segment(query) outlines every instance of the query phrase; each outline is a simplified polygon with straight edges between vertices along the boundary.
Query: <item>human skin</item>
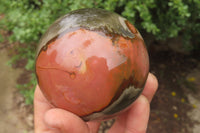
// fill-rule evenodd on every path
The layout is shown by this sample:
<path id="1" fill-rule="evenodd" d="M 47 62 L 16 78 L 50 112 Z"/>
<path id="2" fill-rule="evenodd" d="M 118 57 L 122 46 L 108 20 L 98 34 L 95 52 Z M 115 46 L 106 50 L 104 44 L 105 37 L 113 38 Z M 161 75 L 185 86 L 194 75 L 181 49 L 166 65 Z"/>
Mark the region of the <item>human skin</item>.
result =
<path id="1" fill-rule="evenodd" d="M 40 90 L 39 86 L 37 86 L 35 91 L 34 100 L 34 119 L 35 133 L 90 133 L 97 133 L 100 125 L 100 121 L 98 121 L 84 122 L 81 118 L 77 116 L 72 113 L 65 110 L 53 107 L 47 100 L 44 96 Z M 149 116 L 150 108 L 150 103 L 158 87 L 158 82 L 156 78 L 153 74 L 149 73 L 144 89 L 142 93 L 138 98 L 131 106 L 128 110 L 122 113 L 116 117 L 116 120 L 114 124 L 107 133 L 145 133 L 148 125 Z"/>

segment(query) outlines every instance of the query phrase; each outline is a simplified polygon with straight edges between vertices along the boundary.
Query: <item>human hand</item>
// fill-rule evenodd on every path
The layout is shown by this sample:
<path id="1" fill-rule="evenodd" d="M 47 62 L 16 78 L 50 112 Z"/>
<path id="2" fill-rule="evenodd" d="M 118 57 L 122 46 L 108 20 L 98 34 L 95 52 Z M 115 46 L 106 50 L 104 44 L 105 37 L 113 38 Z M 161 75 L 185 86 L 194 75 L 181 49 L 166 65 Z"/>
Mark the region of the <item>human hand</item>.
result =
<path id="1" fill-rule="evenodd" d="M 97 133 L 100 125 L 100 122 L 94 121 L 89 122 L 85 122 L 79 117 L 72 113 L 65 110 L 53 107 L 46 99 L 40 90 L 41 89 L 37 86 L 35 91 L 34 100 L 34 117 L 35 133 Z M 114 124 L 108 132 L 109 133 L 145 133 L 147 128 L 149 116 L 150 108 L 150 103 L 158 87 L 158 82 L 156 78 L 153 74 L 149 73 L 147 81 L 145 87 L 142 93 L 137 99 L 131 106 L 128 110 L 116 117 L 116 120 Z"/>

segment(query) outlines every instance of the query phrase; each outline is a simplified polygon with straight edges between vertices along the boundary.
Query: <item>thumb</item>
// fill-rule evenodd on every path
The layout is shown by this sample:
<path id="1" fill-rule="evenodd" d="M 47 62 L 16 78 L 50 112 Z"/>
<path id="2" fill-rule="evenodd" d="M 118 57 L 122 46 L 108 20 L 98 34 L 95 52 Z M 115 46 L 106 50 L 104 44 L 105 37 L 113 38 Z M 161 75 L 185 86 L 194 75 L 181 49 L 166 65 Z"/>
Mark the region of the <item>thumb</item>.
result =
<path id="1" fill-rule="evenodd" d="M 52 129 L 60 131 L 58 132 L 61 133 L 89 133 L 89 129 L 87 125 L 82 119 L 75 115 L 70 112 L 66 111 L 62 109 L 54 108 L 55 109 L 51 109 L 45 113 L 44 120 L 44 121 L 49 128 Z"/>

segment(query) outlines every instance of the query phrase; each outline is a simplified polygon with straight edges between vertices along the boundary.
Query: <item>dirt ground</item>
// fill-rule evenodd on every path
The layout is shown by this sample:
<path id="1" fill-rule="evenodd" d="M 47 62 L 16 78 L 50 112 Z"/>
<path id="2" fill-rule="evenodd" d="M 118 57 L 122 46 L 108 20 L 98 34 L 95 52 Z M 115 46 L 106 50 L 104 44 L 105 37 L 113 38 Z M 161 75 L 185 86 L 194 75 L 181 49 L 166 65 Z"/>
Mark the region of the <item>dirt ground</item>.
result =
<path id="1" fill-rule="evenodd" d="M 161 48 L 157 45 L 153 45 L 149 47 L 150 63 L 150 71 L 156 75 L 159 81 L 159 88 L 151 104 L 151 110 L 149 123 L 147 133 L 199 133 L 200 129 L 200 72 L 200 56 L 198 53 L 193 55 L 185 53 L 174 51 L 168 47 Z M 1 117 L 0 126 L 0 133 L 33 133 L 33 116 L 32 112 L 33 108 L 24 104 L 24 99 L 17 88 L 16 90 L 16 81 L 24 78 L 24 69 L 14 69 L 6 65 L 6 63 L 9 59 L 7 55 L 6 49 L 0 49 L 0 63 L 1 70 L 0 77 L 1 81 L 0 92 L 0 119 Z M 105 127 L 108 128 L 114 121 L 102 123 L 101 131 L 99 133 L 105 132 Z"/>
<path id="2" fill-rule="evenodd" d="M 0 49 L 0 71 L 1 69 L 0 76 L 0 119 L 1 117 L 0 124 L 0 133 L 31 133 L 33 128 L 33 117 L 31 109 L 32 107 L 25 105 L 23 96 L 19 94 L 18 88 L 17 90 L 16 87 L 16 82 L 22 72 L 22 69 L 15 69 L 11 67 L 8 66 L 7 63 L 9 60 L 8 54 L 6 50 L 7 49 Z"/>
<path id="3" fill-rule="evenodd" d="M 151 104 L 151 111 L 149 125 L 147 133 L 152 133 L 199 133 L 200 127 L 200 84 L 200 54 L 189 55 L 182 53 L 175 52 L 170 49 L 160 50 L 160 48 L 157 52 L 156 48 L 152 48 L 150 52 L 151 68 L 151 72 L 155 74 L 159 81 L 159 88 Z"/>

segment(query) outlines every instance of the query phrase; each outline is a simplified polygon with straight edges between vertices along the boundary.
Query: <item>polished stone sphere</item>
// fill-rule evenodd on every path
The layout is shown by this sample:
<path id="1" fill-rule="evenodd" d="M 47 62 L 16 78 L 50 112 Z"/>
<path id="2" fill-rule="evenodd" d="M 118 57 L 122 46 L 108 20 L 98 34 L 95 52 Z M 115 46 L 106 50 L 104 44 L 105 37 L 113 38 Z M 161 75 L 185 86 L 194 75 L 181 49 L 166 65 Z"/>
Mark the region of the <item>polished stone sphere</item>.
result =
<path id="1" fill-rule="evenodd" d="M 36 72 L 38 83 L 44 95 L 50 103 L 56 107 L 67 110 L 79 116 L 85 121 L 92 120 L 101 120 L 110 118 L 115 116 L 132 104 L 141 93 L 145 84 L 149 70 L 149 60 L 148 55 L 144 41 L 138 30 L 128 21 L 126 19 L 115 13 L 100 9 L 90 8 L 92 9 L 82 9 L 71 12 L 60 18 L 53 23 L 41 39 L 38 48 L 36 59 Z"/>

